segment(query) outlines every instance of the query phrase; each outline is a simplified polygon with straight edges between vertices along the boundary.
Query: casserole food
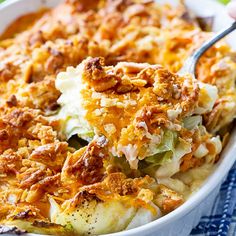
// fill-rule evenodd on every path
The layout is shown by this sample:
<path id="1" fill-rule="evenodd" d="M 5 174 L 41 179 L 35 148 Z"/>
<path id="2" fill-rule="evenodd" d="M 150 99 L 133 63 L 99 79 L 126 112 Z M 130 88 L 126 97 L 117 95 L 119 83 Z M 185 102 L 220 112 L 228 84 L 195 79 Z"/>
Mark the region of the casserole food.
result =
<path id="1" fill-rule="evenodd" d="M 170 211 L 183 202 L 184 196 L 188 196 L 199 184 L 200 179 L 196 177 L 197 183 L 193 185 L 194 171 L 198 165 L 208 172 L 221 149 L 221 143 L 214 133 L 233 120 L 234 112 L 229 106 L 234 107 L 234 98 L 233 73 L 235 66 L 233 54 L 225 44 L 220 44 L 211 51 L 199 71 L 208 69 L 209 65 L 212 69 L 211 74 L 199 76 L 204 82 L 213 83 L 212 79 L 219 77 L 216 84 L 220 90 L 218 99 L 216 87 L 194 80 L 187 75 L 183 78 L 176 75 L 159 66 L 137 63 L 119 63 L 115 66 L 106 66 L 101 58 L 88 58 L 75 69 L 71 68 L 58 75 L 56 86 L 62 93 L 59 102 L 61 106 L 59 113 L 53 114 L 57 107 L 56 101 L 60 94 L 54 86 L 55 75 L 69 65 L 79 64 L 86 56 L 103 56 L 109 61 L 109 65 L 121 60 L 156 63 L 162 59 L 154 57 L 165 55 L 163 62 L 171 71 L 177 71 L 181 65 L 181 58 L 188 55 L 181 47 L 188 46 L 189 34 L 194 33 L 197 41 L 202 37 L 207 37 L 206 33 L 201 32 L 194 22 L 175 16 L 179 13 L 183 18 L 183 9 L 176 10 L 167 7 L 173 15 L 163 19 L 164 24 L 169 23 L 176 27 L 176 34 L 174 38 L 169 33 L 168 27 L 162 29 L 166 44 L 160 46 L 151 44 L 162 42 L 159 33 L 159 20 L 154 18 L 150 24 L 144 8 L 152 7 L 154 16 L 160 9 L 148 1 L 143 5 L 123 5 L 129 9 L 127 18 L 135 23 L 140 19 L 139 14 L 143 20 L 143 32 L 139 32 L 130 24 L 122 26 L 117 37 L 124 34 L 118 42 L 112 38 L 113 32 L 109 32 L 110 21 L 108 15 L 95 37 L 96 41 L 86 39 L 86 35 L 93 34 L 94 27 L 89 25 L 96 17 L 85 9 L 86 14 L 73 12 L 72 16 L 79 22 L 79 26 L 67 23 L 72 19 L 61 18 L 58 12 L 82 7 L 77 3 L 69 3 L 53 11 L 52 15 L 47 15 L 31 29 L 16 36 L 15 40 L 2 40 L 3 53 L 2 90 L 7 105 L 3 109 L 2 121 L 4 142 L 2 160 L 6 163 L 3 170 L 4 204 L 3 209 L 9 217 L 2 223 L 18 226 L 29 231 L 49 233 L 101 233 L 112 232 L 139 225 L 141 218 L 142 224 L 160 216 L 160 208 L 162 213 Z M 67 138 L 76 133 L 82 138 L 89 141 L 93 138 L 95 132 L 98 136 L 88 146 L 77 151 L 67 148 L 67 144 L 62 142 L 64 134 Z M 101 15 L 111 11 L 111 15 L 119 12 L 115 4 L 110 3 L 107 7 L 101 9 Z M 150 131 L 146 120 L 140 119 L 154 112 L 154 130 Z M 104 116 L 101 124 L 97 120 L 97 116 L 101 115 L 104 107 L 110 111 Z M 212 111 L 204 116 L 208 132 L 201 124 L 201 115 Z M 175 40 L 184 44 L 180 47 L 168 44 Z M 48 215 L 43 209 L 48 209 L 51 204 L 50 221 L 46 221 Z M 169 178 L 178 171 L 181 163 L 183 170 L 174 178 Z M 130 37 L 134 34 L 136 44 L 129 38 L 125 40 L 126 33 Z M 13 73 L 16 79 L 8 81 L 9 73 Z M 158 179 L 158 183 L 152 178 L 142 176 L 147 171 L 148 175 Z M 92 214 L 88 223 L 84 214 Z M 117 216 L 110 216 L 110 211 L 117 211 Z M 187 34 L 182 38 L 178 38 L 179 32 Z M 19 182 L 21 187 L 14 193 Z M 151 54 L 147 51 L 161 50 Z M 146 111 L 142 110 L 144 103 L 147 107 Z M 106 220 L 100 218 L 102 211 Z M 138 164 L 144 165 L 135 171 Z M 126 162 L 122 155 L 130 162 L 128 166 Z M 81 34 L 76 31 L 80 26 Z M 171 93 L 163 92 L 167 88 Z M 116 123 L 116 114 L 120 115 Z M 217 98 L 217 105 L 212 108 Z M 142 144 L 147 146 L 142 151 Z M 61 121 L 59 129 L 57 120 Z M 120 217 L 121 221 L 113 222 Z M 117 124 L 121 126 L 117 131 Z M 96 44 L 97 39 L 101 44 Z M 85 93 L 92 90 L 91 94 Z M 114 43 L 113 47 L 106 51 Z"/>

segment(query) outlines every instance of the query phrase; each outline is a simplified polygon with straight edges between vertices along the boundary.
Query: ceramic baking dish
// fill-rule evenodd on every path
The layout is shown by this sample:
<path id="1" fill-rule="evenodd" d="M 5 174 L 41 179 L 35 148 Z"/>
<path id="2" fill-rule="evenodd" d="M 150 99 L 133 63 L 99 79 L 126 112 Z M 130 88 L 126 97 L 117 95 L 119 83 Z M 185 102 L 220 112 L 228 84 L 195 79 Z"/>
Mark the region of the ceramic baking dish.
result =
<path id="1" fill-rule="evenodd" d="M 197 225 L 201 217 L 202 216 L 208 214 L 219 191 L 220 185 L 224 180 L 228 172 L 233 165 L 236 159 L 236 129 L 232 132 L 231 139 L 221 155 L 221 159 L 217 165 L 215 170 L 198 191 L 194 194 L 181 206 L 172 212 L 165 216 L 152 222 L 137 228 L 108 235 L 112 236 L 144 236 L 148 235 L 169 236 L 177 235 L 186 236 L 190 233 L 192 228 Z M 7 26 L 7 25 L 20 16 L 30 12 L 36 11 L 42 7 L 52 7 L 62 1 L 60 0 L 8 0 L 8 1 L 0 5 L 0 34 Z M 227 15 L 223 6 L 215 1 L 211 0 L 186 0 L 187 6 L 197 14 L 206 16 L 213 15 L 215 16 L 215 20 L 213 28 L 214 31 L 218 30 L 227 25 L 232 21 Z M 232 47 L 236 49 L 236 35 L 234 32 L 228 39 L 228 40 Z M 157 2 L 168 2 L 172 4 L 176 4 L 178 0 L 157 0 Z M 26 234 L 29 235 L 36 235 L 34 234 Z"/>

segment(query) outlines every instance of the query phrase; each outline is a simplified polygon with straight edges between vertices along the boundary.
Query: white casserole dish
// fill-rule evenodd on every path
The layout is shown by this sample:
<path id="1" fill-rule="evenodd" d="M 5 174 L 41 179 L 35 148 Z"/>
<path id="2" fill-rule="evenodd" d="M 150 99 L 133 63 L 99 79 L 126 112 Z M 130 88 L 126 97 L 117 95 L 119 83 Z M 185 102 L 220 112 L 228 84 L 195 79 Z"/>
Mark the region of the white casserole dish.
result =
<path id="1" fill-rule="evenodd" d="M 157 220 L 137 228 L 113 234 L 108 234 L 111 236 L 142 236 L 149 235 L 168 236 L 177 235 L 186 236 L 190 233 L 192 228 L 196 226 L 202 216 L 208 214 L 211 209 L 219 190 L 221 184 L 224 180 L 228 172 L 233 165 L 236 159 L 236 129 L 234 129 L 228 144 L 221 155 L 220 162 L 217 164 L 216 169 L 208 179 L 204 183 L 197 193 L 193 194 L 184 204 L 174 211 L 163 217 Z M 35 11 L 42 7 L 52 7 L 63 0 L 8 0 L 8 1 L 0 5 L 0 34 L 7 26 L 7 25 L 20 16 L 27 13 Z M 223 6 L 212 0 L 186 0 L 187 5 L 197 14 L 206 15 L 215 15 L 215 22 L 213 28 L 216 31 L 229 24 L 232 20 L 227 15 Z M 228 38 L 229 42 L 234 49 L 236 49 L 236 32 Z M 168 2 L 175 5 L 178 0 L 157 0 L 157 2 Z M 34 234 L 26 234 L 29 235 L 36 235 Z"/>

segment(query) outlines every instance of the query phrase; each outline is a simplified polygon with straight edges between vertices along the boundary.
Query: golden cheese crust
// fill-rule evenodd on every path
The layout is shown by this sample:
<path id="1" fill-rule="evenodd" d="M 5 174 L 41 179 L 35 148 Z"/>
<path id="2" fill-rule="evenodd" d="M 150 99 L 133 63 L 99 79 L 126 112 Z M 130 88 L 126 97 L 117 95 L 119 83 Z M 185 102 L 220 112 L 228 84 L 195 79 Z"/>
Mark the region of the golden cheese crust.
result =
<path id="1" fill-rule="evenodd" d="M 115 64 L 120 61 L 146 62 L 152 64 L 160 64 L 171 71 L 176 73 L 181 67 L 185 59 L 206 39 L 210 37 L 210 33 L 202 32 L 183 6 L 172 8 L 168 5 L 160 6 L 151 1 L 109 1 L 95 0 L 88 4 L 83 1 L 67 1 L 54 9 L 43 13 L 41 17 L 37 16 L 37 20 L 34 24 L 27 27 L 25 31 L 18 33 L 14 38 L 10 35 L 0 42 L 0 53 L 1 63 L 0 67 L 1 89 L 1 97 L 8 101 L 13 93 L 19 101 L 19 105 L 50 111 L 57 109 L 56 102 L 60 94 L 55 88 L 54 83 L 55 75 L 69 66 L 75 66 L 88 56 L 104 56 L 107 65 Z M 198 77 L 202 81 L 218 85 L 220 93 L 219 104 L 206 119 L 207 127 L 211 130 L 216 131 L 231 122 L 236 110 L 224 108 L 233 104 L 235 100 L 234 93 L 235 87 L 233 82 L 235 78 L 235 55 L 226 44 L 221 42 L 215 46 L 201 59 L 197 71 Z M 50 88 L 50 94 L 46 88 Z"/>
<path id="2" fill-rule="evenodd" d="M 146 64 L 142 64 L 127 62 L 120 62 L 114 67 L 104 65 L 104 61 L 100 58 L 88 58 L 83 62 L 82 73 L 82 80 L 85 86 L 81 91 L 83 102 L 83 106 L 86 112 L 85 118 L 88 122 L 96 131 L 96 133 L 105 135 L 108 138 L 110 149 L 120 157 L 124 153 L 134 169 L 137 164 L 137 160 L 130 160 L 127 154 L 129 147 L 134 149 L 135 155 L 142 159 L 149 155 L 149 144 L 156 138 L 156 145 L 159 144 L 163 130 L 168 129 L 175 131 L 181 131 L 181 122 L 183 118 L 193 113 L 199 102 L 199 88 L 196 80 L 194 80 L 189 76 L 182 77 L 171 73 L 162 67 L 157 65 L 153 66 Z M 176 117 L 171 117 L 167 112 L 180 109 Z"/>

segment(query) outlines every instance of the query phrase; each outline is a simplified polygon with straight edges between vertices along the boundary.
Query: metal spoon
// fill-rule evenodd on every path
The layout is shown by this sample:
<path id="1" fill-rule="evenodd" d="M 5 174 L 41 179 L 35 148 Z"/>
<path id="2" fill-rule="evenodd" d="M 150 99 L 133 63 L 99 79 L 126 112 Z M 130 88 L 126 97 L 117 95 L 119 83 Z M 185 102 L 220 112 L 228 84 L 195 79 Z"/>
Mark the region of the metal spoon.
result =
<path id="1" fill-rule="evenodd" d="M 181 69 L 178 73 L 179 75 L 189 73 L 195 76 L 196 78 L 196 67 L 199 60 L 204 53 L 217 42 L 224 37 L 229 34 L 236 29 L 236 20 L 234 23 L 225 29 L 219 32 L 215 35 L 209 40 L 203 43 L 203 45 L 192 54 L 186 61 Z"/>

